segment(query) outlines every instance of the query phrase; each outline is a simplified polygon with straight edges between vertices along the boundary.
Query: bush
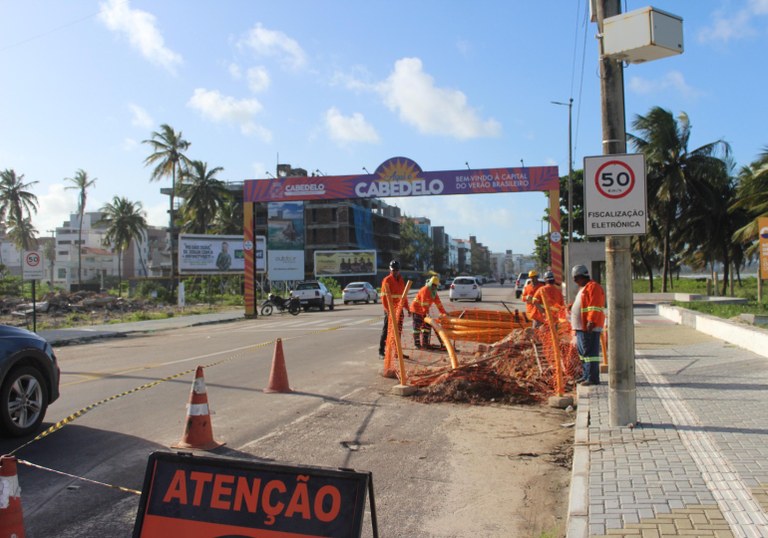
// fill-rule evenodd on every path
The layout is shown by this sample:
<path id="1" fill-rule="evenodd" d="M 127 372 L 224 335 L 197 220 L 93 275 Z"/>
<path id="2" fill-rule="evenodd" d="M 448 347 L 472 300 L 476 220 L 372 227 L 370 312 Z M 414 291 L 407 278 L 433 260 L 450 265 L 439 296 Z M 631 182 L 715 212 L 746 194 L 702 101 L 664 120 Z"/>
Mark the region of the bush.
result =
<path id="1" fill-rule="evenodd" d="M 342 296 L 342 287 L 336 279 L 329 277 L 322 277 L 318 280 L 323 283 L 333 295 L 334 297 L 339 298 Z"/>

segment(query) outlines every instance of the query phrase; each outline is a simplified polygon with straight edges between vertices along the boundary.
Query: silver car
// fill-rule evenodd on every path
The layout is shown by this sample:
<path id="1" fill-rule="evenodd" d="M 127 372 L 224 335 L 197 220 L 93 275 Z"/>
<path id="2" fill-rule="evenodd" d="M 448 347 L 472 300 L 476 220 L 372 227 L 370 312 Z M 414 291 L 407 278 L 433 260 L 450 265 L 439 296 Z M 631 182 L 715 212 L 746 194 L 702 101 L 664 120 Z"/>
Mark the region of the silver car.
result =
<path id="1" fill-rule="evenodd" d="M 376 289 L 368 282 L 351 282 L 342 290 L 342 298 L 344 305 L 353 302 L 378 303 L 379 295 Z"/>
<path id="2" fill-rule="evenodd" d="M 451 283 L 449 294 L 450 301 L 463 300 L 472 300 L 478 302 L 482 301 L 482 287 L 477 278 L 473 277 L 463 277 L 458 277 Z"/>

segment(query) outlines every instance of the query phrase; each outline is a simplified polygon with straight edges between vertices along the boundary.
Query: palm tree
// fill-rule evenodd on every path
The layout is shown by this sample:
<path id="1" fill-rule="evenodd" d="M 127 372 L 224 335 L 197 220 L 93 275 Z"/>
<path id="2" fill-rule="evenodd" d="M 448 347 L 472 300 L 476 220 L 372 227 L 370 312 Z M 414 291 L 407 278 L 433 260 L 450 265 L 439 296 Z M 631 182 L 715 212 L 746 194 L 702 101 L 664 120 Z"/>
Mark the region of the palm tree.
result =
<path id="1" fill-rule="evenodd" d="M 213 231 L 218 234 L 229 235 L 243 234 L 244 226 L 243 204 L 231 197 L 224 202 L 214 219 Z"/>
<path id="2" fill-rule="evenodd" d="M 9 226 L 7 231 L 7 235 L 16 247 L 21 251 L 30 250 L 37 248 L 37 238 L 36 240 L 37 231 L 32 224 L 30 217 L 26 217 L 18 221 L 12 216 L 8 222 Z"/>
<path id="3" fill-rule="evenodd" d="M 216 174 L 223 171 L 223 167 L 216 167 L 210 170 L 207 169 L 207 163 L 196 160 L 190 162 L 190 167 L 184 172 L 179 187 L 179 196 L 185 199 L 181 209 L 183 217 L 182 230 L 192 233 L 208 233 L 211 224 L 227 199 L 231 196 L 224 182 L 215 178 Z"/>
<path id="4" fill-rule="evenodd" d="M 81 285 L 82 251 L 82 233 L 83 221 L 87 197 L 87 189 L 95 185 L 97 178 L 89 179 L 86 171 L 78 169 L 73 178 L 65 178 L 65 180 L 74 184 L 64 188 L 69 189 L 76 189 L 79 191 L 78 196 L 78 213 L 79 217 L 78 240 L 78 286 Z"/>
<path id="5" fill-rule="evenodd" d="M 668 111 L 660 107 L 654 107 L 646 116 L 636 115 L 632 128 L 640 132 L 640 136 L 628 135 L 634 147 L 645 155 L 648 174 L 649 210 L 658 220 L 661 237 L 659 242 L 662 246 L 662 291 L 667 292 L 667 279 L 670 274 L 672 260 L 681 244 L 677 235 L 681 230 L 677 223 L 685 206 L 685 202 L 702 190 L 705 176 L 715 177 L 724 163 L 717 155 L 730 156 L 730 146 L 721 140 L 706 144 L 692 151 L 687 150 L 692 128 L 688 116 L 683 112 L 676 118 Z"/>
<path id="6" fill-rule="evenodd" d="M 23 223 L 26 214 L 31 216 L 32 212 L 37 213 L 37 208 L 38 204 L 37 197 L 26 189 L 38 183 L 37 181 L 25 183 L 23 174 L 17 175 L 13 169 L 5 169 L 0 174 L 0 221 L 8 222 Z"/>
<path id="7" fill-rule="evenodd" d="M 146 236 L 147 223 L 141 202 L 132 202 L 123 197 L 115 196 L 112 202 L 105 205 L 101 210 L 105 214 L 102 220 L 107 226 L 104 242 L 107 246 L 111 246 L 118 252 L 118 267 L 119 295 L 121 295 L 122 275 L 122 252 L 129 247 L 133 240 L 138 242 Z"/>
<path id="8" fill-rule="evenodd" d="M 177 177 L 181 176 L 188 166 L 190 161 L 184 154 L 191 144 L 182 138 L 182 132 L 175 132 L 173 128 L 166 124 L 162 124 L 159 131 L 152 132 L 152 138 L 142 142 L 152 147 L 153 151 L 144 161 L 145 166 L 155 165 L 149 181 L 156 181 L 167 176 L 171 176 L 172 184 L 170 196 L 169 231 L 171 242 L 171 291 L 174 291 L 176 272 L 176 259 L 174 247 L 175 243 L 174 230 L 175 223 L 174 218 L 174 202 Z"/>
<path id="9" fill-rule="evenodd" d="M 737 192 L 736 201 L 731 207 L 732 211 L 741 210 L 746 212 L 746 223 L 734 233 L 734 240 L 745 243 L 754 241 L 758 238 L 757 217 L 768 216 L 768 146 L 766 146 L 756 161 L 747 166 L 742 167 L 738 175 L 739 181 Z M 748 255 L 754 255 L 758 247 L 758 243 L 754 242 L 747 252 Z"/>

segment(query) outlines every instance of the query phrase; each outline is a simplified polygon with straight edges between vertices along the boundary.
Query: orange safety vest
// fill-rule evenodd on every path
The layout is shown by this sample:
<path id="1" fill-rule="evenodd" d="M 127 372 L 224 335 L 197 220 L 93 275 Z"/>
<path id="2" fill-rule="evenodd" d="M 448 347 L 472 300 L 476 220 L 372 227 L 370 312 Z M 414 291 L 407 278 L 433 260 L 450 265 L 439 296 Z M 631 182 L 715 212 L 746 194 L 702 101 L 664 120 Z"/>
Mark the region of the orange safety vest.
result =
<path id="1" fill-rule="evenodd" d="M 525 285 L 522 295 L 522 299 L 526 304 L 526 312 L 528 319 L 534 319 L 535 313 L 537 311 L 536 307 L 532 304 L 533 297 L 536 291 L 544 285 L 540 280 L 535 285 L 532 280 L 532 282 Z"/>
<path id="2" fill-rule="evenodd" d="M 436 305 L 441 314 L 445 315 L 446 312 L 436 291 L 432 293 L 431 286 L 427 285 L 420 289 L 416 297 L 411 305 L 411 312 L 425 317 L 428 313 L 432 304 Z"/>
<path id="3" fill-rule="evenodd" d="M 394 299 L 393 307 L 396 307 L 397 302 L 403 294 L 405 287 L 405 280 L 399 275 L 396 277 L 391 274 L 382 279 L 381 296 L 382 303 L 385 312 L 389 312 L 389 305 L 390 297 Z M 404 307 L 407 311 L 409 309 L 407 297 L 405 297 Z"/>
<path id="4" fill-rule="evenodd" d="M 558 311 L 564 308 L 565 305 L 562 293 L 560 287 L 554 284 L 547 284 L 542 287 L 538 288 L 534 294 L 533 299 L 534 306 L 539 305 L 544 305 L 542 296 L 545 296 L 547 305 L 552 312 L 552 316 L 556 316 Z M 547 322 L 546 314 L 537 308 L 535 308 L 534 317 L 537 321 L 543 322 Z"/>
<path id="5" fill-rule="evenodd" d="M 581 307 L 580 311 L 582 322 L 582 326 L 586 327 L 587 322 L 590 321 L 594 324 L 595 328 L 603 328 L 605 320 L 605 294 L 603 288 L 595 280 L 590 280 L 583 288 L 580 299 Z"/>

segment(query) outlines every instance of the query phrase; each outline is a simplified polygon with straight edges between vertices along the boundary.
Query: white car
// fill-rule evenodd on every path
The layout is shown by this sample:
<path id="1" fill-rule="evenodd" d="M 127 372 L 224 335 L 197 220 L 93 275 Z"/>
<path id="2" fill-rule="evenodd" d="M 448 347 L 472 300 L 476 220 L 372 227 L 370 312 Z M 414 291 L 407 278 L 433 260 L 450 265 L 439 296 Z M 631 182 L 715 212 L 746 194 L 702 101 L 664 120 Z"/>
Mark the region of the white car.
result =
<path id="1" fill-rule="evenodd" d="M 451 283 L 449 294 L 450 301 L 462 300 L 472 300 L 478 302 L 482 301 L 482 287 L 476 277 L 469 277 L 461 276 L 463 277 L 458 277 Z"/>
<path id="2" fill-rule="evenodd" d="M 333 295 L 322 282 L 316 281 L 306 281 L 298 284 L 295 289 L 291 291 L 291 296 L 299 299 L 302 307 L 305 312 L 312 307 L 324 311 L 326 307 L 330 310 L 334 310 L 334 299 Z"/>
<path id="3" fill-rule="evenodd" d="M 368 303 L 370 302 L 377 303 L 379 299 L 379 295 L 376 289 L 368 282 L 351 282 L 342 290 L 342 299 L 344 304 L 348 304 L 352 302 L 363 302 Z"/>

